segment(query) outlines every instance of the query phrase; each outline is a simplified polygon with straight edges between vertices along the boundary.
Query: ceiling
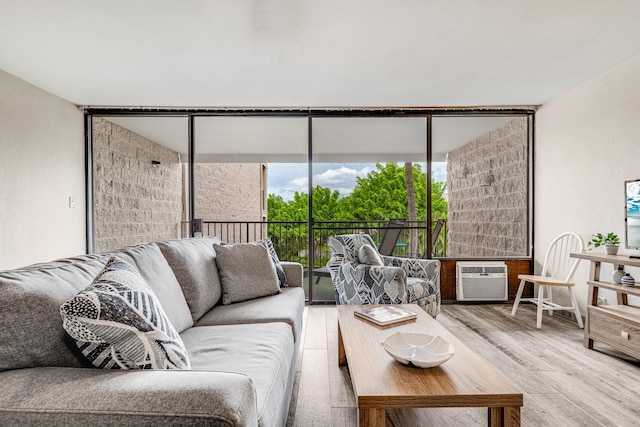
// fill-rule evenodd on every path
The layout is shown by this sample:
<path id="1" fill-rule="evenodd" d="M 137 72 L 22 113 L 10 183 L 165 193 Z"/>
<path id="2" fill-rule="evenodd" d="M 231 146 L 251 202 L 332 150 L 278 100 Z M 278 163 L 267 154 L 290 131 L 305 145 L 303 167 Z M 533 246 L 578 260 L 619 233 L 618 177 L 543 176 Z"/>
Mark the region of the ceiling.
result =
<path id="1" fill-rule="evenodd" d="M 640 0 L 321 0 L 182 0 L 0 0 L 0 68 L 75 104 L 98 106 L 145 106 L 272 107 L 541 105 L 575 86 L 640 54 Z"/>
<path id="2" fill-rule="evenodd" d="M 196 141 L 196 161 L 201 162 L 254 162 L 303 163 L 307 162 L 308 138 L 308 123 L 306 117 L 196 117 L 194 121 L 194 133 Z M 424 118 L 403 117 L 399 118 L 314 118 L 313 123 L 314 163 L 349 162 L 403 162 L 408 161 L 425 162 L 426 122 Z M 445 161 L 447 153 L 509 122 L 513 117 L 433 117 L 432 150 L 432 161 Z M 187 138 L 188 126 L 186 117 L 137 117 L 106 117 L 111 121 L 181 154 L 183 161 L 187 159 L 188 142 Z"/>
<path id="3" fill-rule="evenodd" d="M 247 107 L 266 108 L 379 107 L 533 106 L 544 104 L 574 87 L 640 54 L 640 0 L 395 0 L 182 0 L 0 0 L 0 68 L 75 104 L 85 106 L 170 107 Z M 459 133 L 460 124 L 450 127 Z"/>

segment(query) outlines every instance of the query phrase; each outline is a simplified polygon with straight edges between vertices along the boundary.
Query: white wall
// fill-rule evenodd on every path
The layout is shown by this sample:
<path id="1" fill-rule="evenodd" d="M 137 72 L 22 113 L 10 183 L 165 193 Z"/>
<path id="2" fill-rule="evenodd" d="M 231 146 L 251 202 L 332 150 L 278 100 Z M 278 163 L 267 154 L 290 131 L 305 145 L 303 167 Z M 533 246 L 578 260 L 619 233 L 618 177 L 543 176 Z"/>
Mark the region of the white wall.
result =
<path id="1" fill-rule="evenodd" d="M 0 269 L 6 269 L 78 254 L 85 252 L 84 138 L 83 115 L 74 105 L 0 70 Z M 68 200 L 71 195 L 75 200 L 75 208 L 69 208 Z"/>
<path id="2" fill-rule="evenodd" d="M 640 179 L 640 57 L 637 57 L 590 81 L 584 83 L 540 108 L 536 115 L 535 176 L 535 226 L 536 268 L 538 272 L 547 246 L 555 236 L 565 231 L 573 231 L 581 235 L 587 243 L 593 233 L 614 231 L 624 241 L 624 180 Z M 588 262 L 583 261 L 575 277 L 578 298 L 584 316 L 587 297 Z M 610 265 L 603 265 L 601 277 L 609 279 L 612 271 Z M 614 302 L 616 294 L 603 290 L 600 295 Z M 636 279 L 640 281 L 640 271 L 626 268 Z M 620 254 L 635 253 L 621 248 Z"/>

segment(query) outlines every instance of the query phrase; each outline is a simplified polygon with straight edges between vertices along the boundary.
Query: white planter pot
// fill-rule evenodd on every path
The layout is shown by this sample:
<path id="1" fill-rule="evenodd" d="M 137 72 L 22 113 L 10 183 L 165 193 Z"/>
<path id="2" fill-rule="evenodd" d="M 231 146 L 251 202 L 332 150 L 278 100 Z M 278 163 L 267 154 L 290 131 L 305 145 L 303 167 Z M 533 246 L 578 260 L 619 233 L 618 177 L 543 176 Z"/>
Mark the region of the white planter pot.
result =
<path id="1" fill-rule="evenodd" d="M 605 254 L 610 255 L 616 255 L 618 251 L 619 247 L 618 245 L 604 245 L 604 250 Z"/>

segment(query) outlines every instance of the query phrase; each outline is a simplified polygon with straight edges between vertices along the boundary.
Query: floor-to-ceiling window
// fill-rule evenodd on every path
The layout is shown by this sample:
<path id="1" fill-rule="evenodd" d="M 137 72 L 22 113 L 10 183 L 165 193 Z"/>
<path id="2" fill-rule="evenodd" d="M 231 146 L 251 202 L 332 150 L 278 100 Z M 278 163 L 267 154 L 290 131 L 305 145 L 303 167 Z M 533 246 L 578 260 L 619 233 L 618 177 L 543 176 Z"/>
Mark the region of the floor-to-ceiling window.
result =
<path id="1" fill-rule="evenodd" d="M 269 175 L 301 168 L 307 170 L 307 117 L 223 116 L 202 115 L 195 118 L 193 131 L 195 151 L 195 217 L 202 222 L 202 234 L 214 235 L 229 243 L 254 241 L 270 238 L 281 260 L 300 262 L 307 265 L 308 243 L 307 239 L 308 211 L 306 204 L 300 209 L 288 208 L 295 195 L 280 192 L 283 188 L 269 185 Z"/>
<path id="2" fill-rule="evenodd" d="M 313 296 L 315 300 L 334 300 L 333 287 L 325 264 L 331 255 L 327 240 L 333 235 L 340 234 L 367 233 L 386 255 L 409 256 L 423 256 L 425 250 L 427 211 L 426 207 L 427 123 L 426 116 L 405 117 L 379 116 L 362 117 L 356 116 L 319 116 L 312 118 L 312 163 L 311 184 L 313 200 L 312 214 L 314 235 Z M 400 231 L 395 227 L 401 223 Z"/>
<path id="3" fill-rule="evenodd" d="M 531 115 L 527 112 L 473 112 L 405 110 L 292 110 L 282 111 L 227 110 L 176 111 L 117 112 L 91 115 L 91 200 L 88 239 L 97 253 L 145 241 L 213 234 L 230 243 L 272 238 L 282 260 L 302 262 L 305 266 L 305 289 L 310 302 L 333 302 L 333 288 L 325 264 L 330 255 L 327 242 L 331 234 L 369 233 L 377 243 L 383 242 L 391 220 L 400 220 L 402 225 L 391 250 L 394 255 L 418 257 L 461 258 L 531 257 L 530 181 Z"/>

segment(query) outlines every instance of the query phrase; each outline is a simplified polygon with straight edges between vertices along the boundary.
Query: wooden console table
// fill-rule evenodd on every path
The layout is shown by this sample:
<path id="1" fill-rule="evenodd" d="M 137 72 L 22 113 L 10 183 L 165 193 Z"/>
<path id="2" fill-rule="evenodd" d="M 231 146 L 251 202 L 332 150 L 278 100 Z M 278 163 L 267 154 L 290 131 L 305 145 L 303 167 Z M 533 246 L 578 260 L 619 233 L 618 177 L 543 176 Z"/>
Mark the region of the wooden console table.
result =
<path id="1" fill-rule="evenodd" d="M 640 297 L 640 283 L 635 286 L 623 286 L 615 283 L 610 279 L 605 281 L 600 278 L 601 263 L 611 263 L 615 271 L 621 265 L 625 266 L 640 267 L 640 259 L 632 259 L 627 256 L 585 253 L 575 253 L 570 256 L 591 261 L 588 284 L 589 286 L 586 319 L 584 334 L 584 344 L 586 348 L 592 349 L 594 340 L 605 343 L 633 357 L 640 359 L 640 307 L 628 304 L 628 295 Z M 616 291 L 617 299 L 617 304 L 598 305 L 598 292 L 600 288 Z"/>

